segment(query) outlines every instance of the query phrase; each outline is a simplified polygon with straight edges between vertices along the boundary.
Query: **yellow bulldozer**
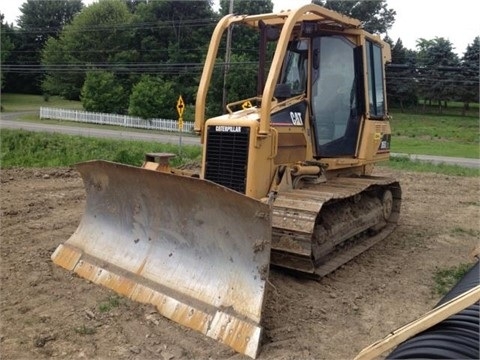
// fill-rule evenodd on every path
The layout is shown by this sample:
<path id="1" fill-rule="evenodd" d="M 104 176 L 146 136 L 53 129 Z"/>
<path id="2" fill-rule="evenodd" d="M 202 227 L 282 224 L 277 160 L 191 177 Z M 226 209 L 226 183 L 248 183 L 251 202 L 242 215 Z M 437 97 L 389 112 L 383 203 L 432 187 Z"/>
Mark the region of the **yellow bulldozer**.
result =
<path id="1" fill-rule="evenodd" d="M 391 135 L 385 88 L 385 65 L 391 58 L 389 45 L 376 36 L 362 30 L 361 22 L 310 3 L 293 11 L 255 15 L 227 15 L 218 22 L 212 36 L 199 85 L 195 108 L 195 132 L 200 136 L 203 150 L 201 169 L 197 172 L 171 168 L 166 154 L 148 154 L 142 168 L 98 160 L 76 164 L 83 179 L 87 196 L 85 212 L 76 232 L 52 254 L 53 262 L 95 283 L 100 284 L 133 300 L 154 305 L 163 316 L 215 339 L 239 352 L 255 358 L 260 348 L 262 329 L 261 318 L 270 267 L 275 266 L 317 277 L 326 275 L 386 237 L 396 226 L 400 212 L 401 188 L 395 179 L 371 175 L 375 164 L 389 159 Z M 258 96 L 229 103 L 223 115 L 205 120 L 206 99 L 223 34 L 233 25 L 257 29 L 259 34 Z M 274 55 L 267 59 L 268 48 L 275 44 Z"/>

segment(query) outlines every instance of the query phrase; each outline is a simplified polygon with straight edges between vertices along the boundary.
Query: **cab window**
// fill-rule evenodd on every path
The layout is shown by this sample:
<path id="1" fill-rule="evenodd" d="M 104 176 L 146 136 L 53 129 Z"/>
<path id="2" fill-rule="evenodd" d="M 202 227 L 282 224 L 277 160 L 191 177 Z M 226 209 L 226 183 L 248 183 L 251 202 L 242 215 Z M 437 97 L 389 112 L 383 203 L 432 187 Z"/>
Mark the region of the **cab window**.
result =
<path id="1" fill-rule="evenodd" d="M 383 65 L 381 48 L 379 45 L 367 40 L 366 44 L 367 46 L 367 51 L 366 55 L 367 61 L 368 86 L 369 110 L 371 118 L 383 118 L 386 112 L 385 105 L 385 92 L 383 80 Z"/>

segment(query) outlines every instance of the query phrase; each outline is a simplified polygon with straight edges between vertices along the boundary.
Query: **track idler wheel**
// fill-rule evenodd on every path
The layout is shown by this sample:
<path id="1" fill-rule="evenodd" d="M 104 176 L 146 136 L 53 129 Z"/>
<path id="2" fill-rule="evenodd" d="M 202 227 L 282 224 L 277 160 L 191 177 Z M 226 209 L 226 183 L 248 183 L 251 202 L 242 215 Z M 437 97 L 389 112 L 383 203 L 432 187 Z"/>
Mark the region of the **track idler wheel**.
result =
<path id="1" fill-rule="evenodd" d="M 382 199 L 383 215 L 384 219 L 388 221 L 392 213 L 393 205 L 393 196 L 391 191 L 390 190 L 386 190 L 383 194 Z"/>

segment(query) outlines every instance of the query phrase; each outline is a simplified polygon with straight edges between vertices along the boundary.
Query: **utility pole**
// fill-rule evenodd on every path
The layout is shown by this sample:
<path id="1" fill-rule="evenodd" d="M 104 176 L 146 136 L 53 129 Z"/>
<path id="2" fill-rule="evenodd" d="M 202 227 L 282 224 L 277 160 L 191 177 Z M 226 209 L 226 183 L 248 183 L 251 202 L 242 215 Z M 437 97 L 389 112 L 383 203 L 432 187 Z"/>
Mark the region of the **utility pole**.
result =
<path id="1" fill-rule="evenodd" d="M 226 86 L 228 70 L 229 70 L 231 52 L 232 32 L 232 26 L 230 25 L 227 31 L 227 39 L 226 50 L 225 59 L 224 70 L 223 93 L 222 102 L 223 106 L 223 110 L 226 111 L 227 99 L 227 91 Z M 230 0 L 229 7 L 229 14 L 233 14 L 233 4 L 234 0 Z"/>

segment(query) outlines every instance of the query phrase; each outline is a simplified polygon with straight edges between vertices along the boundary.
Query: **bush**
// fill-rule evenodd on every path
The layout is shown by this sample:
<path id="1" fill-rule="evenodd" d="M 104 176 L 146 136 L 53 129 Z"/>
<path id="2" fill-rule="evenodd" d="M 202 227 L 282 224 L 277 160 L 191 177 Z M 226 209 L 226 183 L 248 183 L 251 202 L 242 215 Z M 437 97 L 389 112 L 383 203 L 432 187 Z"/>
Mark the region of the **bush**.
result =
<path id="1" fill-rule="evenodd" d="M 114 74 L 110 72 L 98 71 L 92 71 L 87 73 L 86 78 L 81 91 L 81 99 L 84 109 L 87 111 L 122 114 L 126 112 L 126 102 L 127 96 L 122 86 L 115 78 Z"/>
<path id="2" fill-rule="evenodd" d="M 137 116 L 146 119 L 157 118 L 176 119 L 177 116 L 175 108 L 177 97 L 174 90 L 174 84 L 171 82 L 163 80 L 157 77 L 149 76 L 142 76 L 141 80 L 134 86 L 130 98 L 128 113 L 133 116 Z"/>

